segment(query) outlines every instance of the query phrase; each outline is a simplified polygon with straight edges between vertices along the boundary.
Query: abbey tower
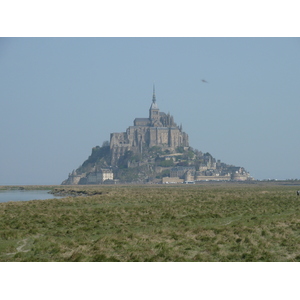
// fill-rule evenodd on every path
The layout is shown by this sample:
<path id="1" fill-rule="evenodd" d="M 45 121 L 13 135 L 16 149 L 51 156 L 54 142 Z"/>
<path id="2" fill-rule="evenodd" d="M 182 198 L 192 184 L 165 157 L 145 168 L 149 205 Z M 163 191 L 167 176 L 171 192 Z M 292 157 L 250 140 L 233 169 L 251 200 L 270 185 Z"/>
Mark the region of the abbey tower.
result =
<path id="1" fill-rule="evenodd" d="M 156 101 L 155 89 L 153 88 L 152 102 L 149 111 L 149 118 L 136 118 L 134 121 L 134 125 L 127 128 L 126 132 L 116 133 L 111 133 L 110 139 L 111 161 L 112 166 L 116 164 L 120 156 L 124 155 L 127 150 L 137 154 L 142 154 L 143 149 L 158 146 L 162 148 L 162 150 L 168 150 L 172 153 L 175 152 L 176 148 L 180 146 L 185 147 L 189 147 L 188 134 L 182 131 L 182 127 L 176 125 L 172 116 L 163 112 L 160 112 Z"/>

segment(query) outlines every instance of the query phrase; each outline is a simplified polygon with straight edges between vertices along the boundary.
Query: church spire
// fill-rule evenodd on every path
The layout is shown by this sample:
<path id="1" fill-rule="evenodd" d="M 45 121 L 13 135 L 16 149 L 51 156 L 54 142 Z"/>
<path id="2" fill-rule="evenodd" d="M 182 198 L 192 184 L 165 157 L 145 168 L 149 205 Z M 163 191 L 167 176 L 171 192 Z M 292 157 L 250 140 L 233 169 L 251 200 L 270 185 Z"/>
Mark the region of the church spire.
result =
<path id="1" fill-rule="evenodd" d="M 153 94 L 152 101 L 155 105 L 156 101 L 155 90 L 155 86 L 153 83 Z"/>
<path id="2" fill-rule="evenodd" d="M 152 103 L 150 109 L 151 110 L 156 109 L 154 110 L 158 110 L 158 107 L 156 103 L 155 87 L 155 86 L 153 83 L 153 90 Z"/>
<path id="3" fill-rule="evenodd" d="M 159 120 L 159 111 L 158 107 L 156 103 L 155 88 L 154 84 L 153 86 L 153 90 L 152 103 L 150 107 L 149 114 L 149 119 L 152 120 Z"/>

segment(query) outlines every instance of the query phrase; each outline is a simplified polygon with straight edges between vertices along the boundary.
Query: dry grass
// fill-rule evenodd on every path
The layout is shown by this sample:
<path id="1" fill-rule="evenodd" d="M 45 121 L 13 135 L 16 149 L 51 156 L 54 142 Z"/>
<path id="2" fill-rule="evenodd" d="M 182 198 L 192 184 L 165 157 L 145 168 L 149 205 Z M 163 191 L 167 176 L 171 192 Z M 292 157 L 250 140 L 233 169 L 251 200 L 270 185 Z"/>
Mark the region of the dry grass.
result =
<path id="1" fill-rule="evenodd" d="M 42 201 L 0 203 L 0 261 L 300 261 L 300 199 L 295 196 L 297 188 L 289 186 L 245 185 L 219 184 L 221 185 L 165 186 L 127 186 L 71 187 L 70 189 L 86 190 L 90 195 L 97 192 L 102 194 L 84 197 L 71 197 Z M 21 244 L 26 252 L 16 250 Z"/>

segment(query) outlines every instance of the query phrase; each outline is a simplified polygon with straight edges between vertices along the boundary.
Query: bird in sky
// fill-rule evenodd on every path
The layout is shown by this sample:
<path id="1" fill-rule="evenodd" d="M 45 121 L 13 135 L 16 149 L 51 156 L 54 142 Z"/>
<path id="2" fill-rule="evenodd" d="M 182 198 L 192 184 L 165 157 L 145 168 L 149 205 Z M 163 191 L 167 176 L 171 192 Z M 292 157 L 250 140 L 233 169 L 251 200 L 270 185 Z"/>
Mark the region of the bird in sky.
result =
<path id="1" fill-rule="evenodd" d="M 204 79 L 202 79 L 203 84 L 204 83 L 209 83 Z"/>

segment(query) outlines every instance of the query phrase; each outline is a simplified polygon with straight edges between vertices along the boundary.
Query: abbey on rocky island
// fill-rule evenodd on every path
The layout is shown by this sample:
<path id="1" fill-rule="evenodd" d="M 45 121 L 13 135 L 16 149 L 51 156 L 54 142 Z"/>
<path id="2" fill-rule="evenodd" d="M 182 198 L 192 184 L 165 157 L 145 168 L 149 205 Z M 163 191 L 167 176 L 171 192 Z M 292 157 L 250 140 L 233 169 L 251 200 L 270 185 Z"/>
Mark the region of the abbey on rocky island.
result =
<path id="1" fill-rule="evenodd" d="M 244 181 L 253 179 L 250 175 L 244 168 L 226 164 L 214 158 L 208 153 L 203 153 L 189 146 L 189 138 L 187 133 L 183 132 L 181 124 L 179 127 L 174 121 L 174 118 L 168 113 L 160 112 L 156 101 L 155 89 L 153 88 L 152 102 L 149 111 L 149 118 L 136 118 L 133 123 L 133 126 L 129 126 L 125 132 L 115 133 L 110 133 L 110 142 L 104 142 L 102 147 L 97 146 L 93 148 L 90 156 L 78 169 L 74 170 L 62 184 L 66 185 L 91 184 L 140 183 L 193 183 L 201 181 Z"/>

